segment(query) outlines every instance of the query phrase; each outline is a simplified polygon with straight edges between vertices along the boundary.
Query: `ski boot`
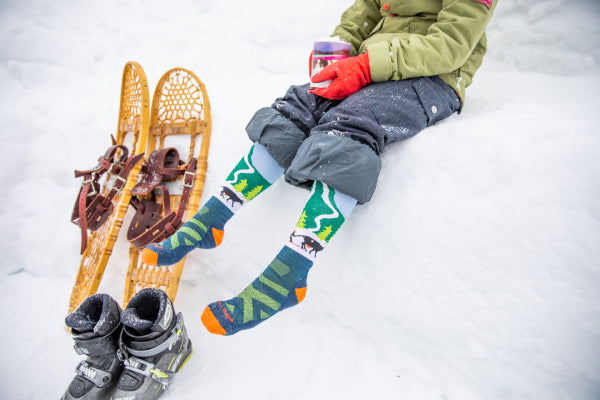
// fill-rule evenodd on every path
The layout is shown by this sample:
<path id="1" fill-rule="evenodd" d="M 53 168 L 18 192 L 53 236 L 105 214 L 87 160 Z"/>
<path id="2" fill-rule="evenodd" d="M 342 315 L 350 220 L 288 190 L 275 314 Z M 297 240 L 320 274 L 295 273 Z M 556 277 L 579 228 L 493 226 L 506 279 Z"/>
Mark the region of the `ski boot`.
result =
<path id="1" fill-rule="evenodd" d="M 85 299 L 82 303 L 74 312 L 67 315 L 65 322 L 71 330 L 75 344 L 74 348 L 78 354 L 88 356 L 85 360 L 81 361 L 76 369 L 77 374 L 73 379 L 61 400 L 103 400 L 108 399 L 114 389 L 123 370 L 123 362 L 117 357 L 118 341 L 122 326 L 120 320 L 120 306 L 108 294 L 95 294 Z"/>
<path id="2" fill-rule="evenodd" d="M 179 371 L 192 353 L 192 346 L 185 329 L 182 313 L 176 315 L 171 301 L 163 290 L 148 288 L 140 291 L 133 297 L 121 315 L 123 328 L 119 342 L 119 356 L 124 361 L 125 369 L 120 378 L 112 399 L 145 400 L 157 399 L 167 388 L 176 372 Z"/>

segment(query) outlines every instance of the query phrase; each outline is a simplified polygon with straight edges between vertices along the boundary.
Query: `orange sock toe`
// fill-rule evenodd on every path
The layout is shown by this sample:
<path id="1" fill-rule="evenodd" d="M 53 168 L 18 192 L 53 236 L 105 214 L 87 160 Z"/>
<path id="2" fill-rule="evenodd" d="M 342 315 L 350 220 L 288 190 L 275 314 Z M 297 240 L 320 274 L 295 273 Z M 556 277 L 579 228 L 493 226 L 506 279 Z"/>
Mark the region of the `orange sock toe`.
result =
<path id="1" fill-rule="evenodd" d="M 296 288 L 295 290 L 298 302 L 299 303 L 303 301 L 306 296 L 307 288 L 308 287 L 303 287 L 301 288 Z"/>
<path id="2" fill-rule="evenodd" d="M 154 266 L 152 265 L 157 265 L 158 259 L 158 254 L 155 252 L 149 249 L 145 248 L 141 252 L 142 261 L 144 264 Z"/>
<path id="3" fill-rule="evenodd" d="M 218 246 L 222 243 L 224 235 L 224 232 L 225 231 L 214 228 L 212 228 L 212 231 L 215 242 L 215 245 Z"/>
<path id="4" fill-rule="evenodd" d="M 206 307 L 203 312 L 201 316 L 201 320 L 205 327 L 208 331 L 214 334 L 222 335 L 226 335 L 226 332 L 220 324 L 212 312 L 209 307 Z"/>

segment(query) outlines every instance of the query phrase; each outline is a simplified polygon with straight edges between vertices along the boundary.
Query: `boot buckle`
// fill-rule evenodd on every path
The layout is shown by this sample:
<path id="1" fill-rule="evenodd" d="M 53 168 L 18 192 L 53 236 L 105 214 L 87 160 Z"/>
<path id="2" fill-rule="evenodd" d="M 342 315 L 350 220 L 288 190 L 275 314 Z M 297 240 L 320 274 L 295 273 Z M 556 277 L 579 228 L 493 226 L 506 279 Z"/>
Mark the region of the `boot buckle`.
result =
<path id="1" fill-rule="evenodd" d="M 125 368 L 145 376 L 153 379 L 164 385 L 168 385 L 172 379 L 172 376 L 166 371 L 155 368 L 155 364 L 146 361 L 133 356 L 131 356 L 126 360 L 124 362 Z"/>
<path id="2" fill-rule="evenodd" d="M 125 368 L 148 377 L 151 377 L 151 373 L 150 371 L 154 366 L 154 364 L 138 358 L 136 357 L 130 356 L 123 360 Z"/>
<path id="3" fill-rule="evenodd" d="M 100 369 L 93 366 L 89 364 L 85 361 L 81 361 L 75 370 L 77 374 L 90 381 L 97 387 L 101 388 L 107 385 L 112 382 L 113 378 L 112 373 Z"/>

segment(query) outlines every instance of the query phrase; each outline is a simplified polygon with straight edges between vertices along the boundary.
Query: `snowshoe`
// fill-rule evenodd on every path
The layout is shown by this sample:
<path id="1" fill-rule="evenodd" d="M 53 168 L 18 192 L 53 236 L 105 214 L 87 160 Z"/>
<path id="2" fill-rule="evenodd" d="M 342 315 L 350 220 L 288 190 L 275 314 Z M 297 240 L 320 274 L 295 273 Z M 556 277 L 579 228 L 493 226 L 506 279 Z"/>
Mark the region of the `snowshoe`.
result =
<path id="1" fill-rule="evenodd" d="M 132 188 L 137 181 L 142 164 L 142 157 L 147 145 L 149 114 L 149 97 L 146 76 L 140 65 L 134 62 L 130 62 L 125 65 L 122 81 L 117 135 L 108 151 L 100 158 L 98 167 L 87 171 L 76 172 L 76 176 L 83 176 L 84 180 L 72 216 L 72 221 L 82 228 L 82 256 L 79 269 L 69 302 L 69 312 L 73 311 L 88 297 L 97 291 L 130 202 Z M 125 164 L 128 169 L 125 173 L 120 173 L 125 170 Z"/>
<path id="2" fill-rule="evenodd" d="M 156 86 L 152 103 L 146 161 L 142 170 L 144 174 L 141 180 L 132 190 L 132 205 L 136 212 L 127 231 L 127 238 L 130 243 L 130 263 L 126 278 L 124 300 L 124 304 L 140 290 L 146 288 L 157 288 L 165 291 L 171 300 L 175 299 L 185 259 L 171 266 L 148 266 L 141 262 L 140 250 L 152 242 L 159 242 L 169 237 L 188 219 L 197 212 L 206 174 L 208 153 L 211 130 L 211 117 L 209 100 L 204 84 L 193 72 L 178 67 L 166 72 Z M 196 146 L 201 136 L 200 147 Z"/>
<path id="3" fill-rule="evenodd" d="M 120 307 L 108 294 L 95 294 L 86 299 L 73 313 L 67 315 L 65 322 L 71 330 L 75 344 L 75 351 L 79 354 L 87 356 L 85 360 L 81 361 L 76 369 L 77 374 L 62 397 L 62 400 L 104 400 L 109 398 L 116 386 L 123 369 L 123 364 L 117 354 L 119 336 L 121 332 Z"/>
<path id="4" fill-rule="evenodd" d="M 119 342 L 119 356 L 124 361 L 125 369 L 121 375 L 112 399 L 145 400 L 157 399 L 168 387 L 176 372 L 180 370 L 192 353 L 192 345 L 187 335 L 181 312 L 176 315 L 171 301 L 163 290 L 148 288 L 137 293 L 131 300 L 121 316 L 123 328 Z"/>

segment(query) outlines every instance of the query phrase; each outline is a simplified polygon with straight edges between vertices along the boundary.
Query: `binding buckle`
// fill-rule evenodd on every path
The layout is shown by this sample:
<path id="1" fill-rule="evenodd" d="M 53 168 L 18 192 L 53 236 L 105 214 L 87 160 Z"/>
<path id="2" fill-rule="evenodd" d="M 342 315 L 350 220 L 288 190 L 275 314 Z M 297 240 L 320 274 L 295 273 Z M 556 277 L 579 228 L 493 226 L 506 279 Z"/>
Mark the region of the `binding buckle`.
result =
<path id="1" fill-rule="evenodd" d="M 194 172 L 186 171 L 184 172 L 183 181 L 183 187 L 186 188 L 186 187 L 190 189 L 193 187 L 193 183 L 195 178 L 195 174 Z M 190 178 L 190 182 L 188 185 L 187 180 L 188 177 L 192 177 Z"/>
<path id="2" fill-rule="evenodd" d="M 119 175 L 114 176 L 115 180 L 113 183 L 112 188 L 117 190 L 116 194 L 119 194 L 126 185 L 127 181 L 128 180 L 124 178 Z M 119 187 L 117 187 L 117 182 L 121 182 L 121 186 Z"/>
<path id="3" fill-rule="evenodd" d="M 86 183 L 90 185 L 90 192 L 89 190 L 87 194 L 88 198 L 90 196 L 96 195 L 98 193 L 95 188 L 94 183 L 97 178 L 95 173 L 93 173 L 90 178 L 91 179 L 84 179 L 82 183 L 82 187 L 85 187 Z"/>

